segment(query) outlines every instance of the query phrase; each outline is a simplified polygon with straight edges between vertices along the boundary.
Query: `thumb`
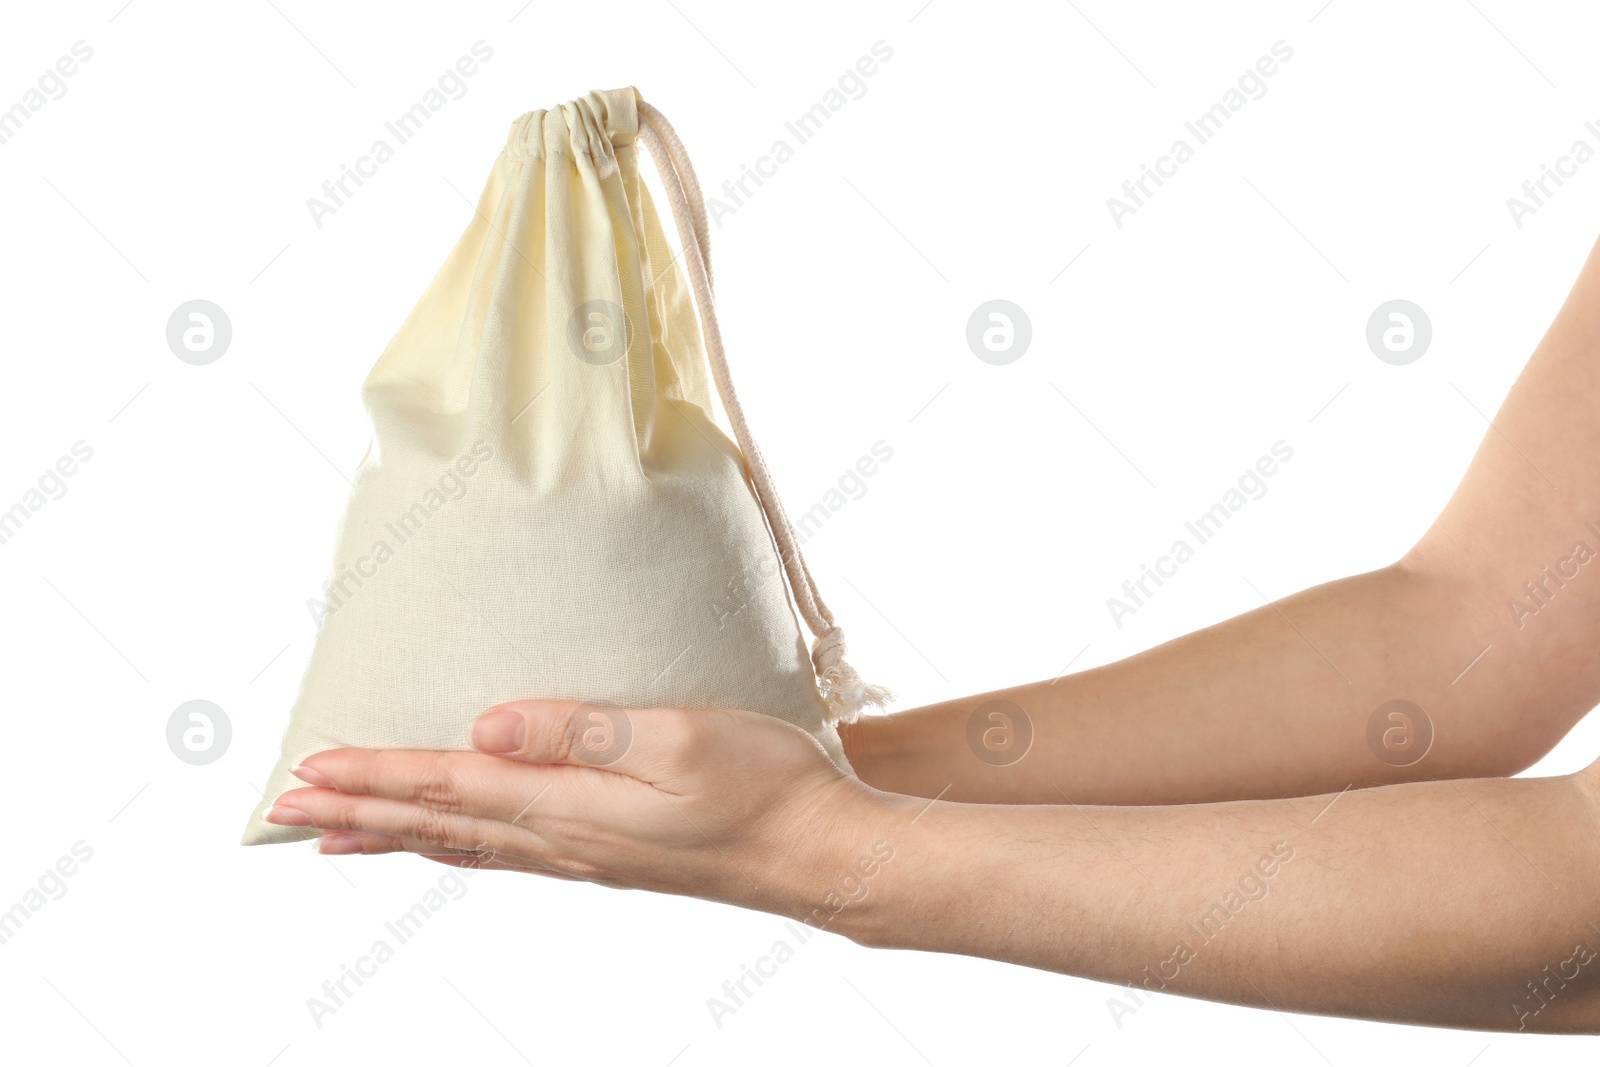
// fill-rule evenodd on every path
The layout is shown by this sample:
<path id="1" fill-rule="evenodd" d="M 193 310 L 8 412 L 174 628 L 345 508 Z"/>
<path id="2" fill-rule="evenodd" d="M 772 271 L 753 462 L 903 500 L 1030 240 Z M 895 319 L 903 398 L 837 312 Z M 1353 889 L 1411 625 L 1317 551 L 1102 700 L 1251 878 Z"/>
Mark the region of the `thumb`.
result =
<path id="1" fill-rule="evenodd" d="M 521 700 L 495 706 L 474 721 L 470 741 L 477 751 L 531 763 L 587 766 L 627 773 L 635 760 L 635 729 L 641 712 L 570 701 Z"/>

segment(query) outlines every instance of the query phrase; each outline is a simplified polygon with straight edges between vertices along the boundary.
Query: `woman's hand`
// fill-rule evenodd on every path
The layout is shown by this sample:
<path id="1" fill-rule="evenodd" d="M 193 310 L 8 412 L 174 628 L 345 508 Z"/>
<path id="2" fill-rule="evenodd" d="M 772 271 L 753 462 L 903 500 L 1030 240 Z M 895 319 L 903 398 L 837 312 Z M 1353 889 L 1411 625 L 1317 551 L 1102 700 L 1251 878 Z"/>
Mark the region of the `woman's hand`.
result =
<path id="1" fill-rule="evenodd" d="M 799 917 L 811 913 L 866 843 L 879 794 L 837 770 L 815 740 L 797 727 L 764 715 L 732 710 L 620 709 L 551 701 L 521 701 L 495 707 L 478 719 L 471 735 L 476 752 L 340 749 L 310 756 L 294 773 L 310 785 L 279 796 L 266 821 L 321 828 L 323 853 L 414 852 L 446 863 L 529 872 L 732 902 Z"/>

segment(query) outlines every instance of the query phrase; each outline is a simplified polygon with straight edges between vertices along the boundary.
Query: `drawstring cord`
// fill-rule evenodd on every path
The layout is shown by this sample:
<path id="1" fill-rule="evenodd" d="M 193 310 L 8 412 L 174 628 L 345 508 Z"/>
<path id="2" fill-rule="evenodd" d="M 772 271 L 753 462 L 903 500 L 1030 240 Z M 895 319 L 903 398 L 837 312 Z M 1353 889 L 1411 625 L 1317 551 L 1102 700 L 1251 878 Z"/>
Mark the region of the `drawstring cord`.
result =
<path id="1" fill-rule="evenodd" d="M 723 406 L 745 460 L 748 477 L 774 537 L 798 609 L 815 638 L 811 648 L 811 658 L 830 723 L 855 723 L 866 706 L 886 708 L 892 696 L 886 688 L 866 683 L 845 658 L 847 651 L 843 631 L 822 599 L 798 545 L 792 525 L 773 486 L 770 473 L 752 437 L 732 382 L 713 304 L 708 220 L 703 196 L 685 148 L 669 122 L 654 106 L 639 100 L 639 133 L 657 166 L 673 212 L 700 315 L 713 376 Z"/>

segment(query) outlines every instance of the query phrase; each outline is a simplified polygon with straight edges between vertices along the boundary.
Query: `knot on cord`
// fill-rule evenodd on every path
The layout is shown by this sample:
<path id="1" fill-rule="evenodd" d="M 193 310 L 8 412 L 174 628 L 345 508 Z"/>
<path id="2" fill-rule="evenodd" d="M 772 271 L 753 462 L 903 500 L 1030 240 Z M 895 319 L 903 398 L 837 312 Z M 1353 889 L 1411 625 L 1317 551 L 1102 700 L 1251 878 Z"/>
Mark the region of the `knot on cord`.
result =
<path id="1" fill-rule="evenodd" d="M 821 694 L 827 707 L 829 724 L 857 722 L 863 709 L 868 706 L 886 708 L 893 696 L 885 687 L 866 683 L 845 659 L 847 649 L 842 628 L 834 626 L 814 640 L 811 655 Z"/>

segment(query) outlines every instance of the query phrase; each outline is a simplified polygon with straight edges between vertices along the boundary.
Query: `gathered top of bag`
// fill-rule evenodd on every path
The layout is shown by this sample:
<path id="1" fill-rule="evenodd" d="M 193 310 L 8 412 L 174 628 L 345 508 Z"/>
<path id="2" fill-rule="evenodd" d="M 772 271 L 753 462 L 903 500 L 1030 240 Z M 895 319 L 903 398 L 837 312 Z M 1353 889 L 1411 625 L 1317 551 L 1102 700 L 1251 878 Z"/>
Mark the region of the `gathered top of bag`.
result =
<path id="1" fill-rule="evenodd" d="M 704 198 L 686 149 L 668 119 L 631 87 L 614 90 L 594 91 L 554 108 L 530 111 L 513 121 L 505 151 L 523 162 L 559 154 L 591 160 L 602 178 L 617 170 L 616 149 L 642 141 L 654 161 L 668 197 L 679 234 L 715 385 L 744 461 L 746 479 L 773 536 L 795 605 L 814 636 L 810 654 L 830 722 L 854 722 L 866 707 L 886 707 L 893 695 L 884 687 L 866 683 L 848 662 L 844 632 L 823 600 L 801 552 L 794 529 L 773 486 L 770 472 L 755 442 L 732 382 L 715 309 L 709 223 Z"/>
<path id="2" fill-rule="evenodd" d="M 506 154 L 523 162 L 552 154 L 585 155 L 602 167 L 602 177 L 608 174 L 607 164 L 614 166 L 614 148 L 635 144 L 639 131 L 638 93 L 634 88 L 592 92 L 552 109 L 538 109 L 524 113 L 512 122 L 506 145 Z"/>

